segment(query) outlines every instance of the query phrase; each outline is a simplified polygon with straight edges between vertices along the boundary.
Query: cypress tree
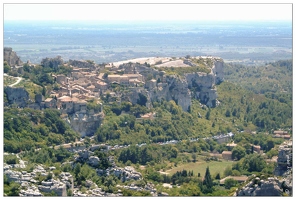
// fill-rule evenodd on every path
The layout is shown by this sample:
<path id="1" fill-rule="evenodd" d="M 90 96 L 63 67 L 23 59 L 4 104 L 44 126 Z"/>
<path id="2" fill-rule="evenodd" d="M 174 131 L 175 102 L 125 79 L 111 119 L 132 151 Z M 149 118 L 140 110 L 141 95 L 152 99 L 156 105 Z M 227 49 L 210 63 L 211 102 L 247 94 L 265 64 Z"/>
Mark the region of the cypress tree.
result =
<path id="1" fill-rule="evenodd" d="M 211 193 L 213 190 L 213 181 L 211 177 L 209 167 L 207 167 L 206 170 L 205 176 L 203 182 L 203 193 Z"/>

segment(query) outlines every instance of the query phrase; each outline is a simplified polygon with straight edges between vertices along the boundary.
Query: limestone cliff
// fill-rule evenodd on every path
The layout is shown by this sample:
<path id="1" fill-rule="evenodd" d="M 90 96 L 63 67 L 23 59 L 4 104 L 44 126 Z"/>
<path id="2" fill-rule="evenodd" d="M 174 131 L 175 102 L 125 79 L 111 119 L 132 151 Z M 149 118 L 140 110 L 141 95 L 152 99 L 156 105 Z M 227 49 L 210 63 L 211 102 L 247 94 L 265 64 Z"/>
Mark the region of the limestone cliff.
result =
<path id="1" fill-rule="evenodd" d="M 213 65 L 208 67 L 211 69 L 211 73 L 198 72 L 190 73 L 186 73 L 182 76 L 178 75 L 163 75 L 164 72 L 159 72 L 159 76 L 163 80 L 155 86 L 157 87 L 148 88 L 149 96 L 152 101 L 163 99 L 168 100 L 174 100 L 177 104 L 181 106 L 184 111 L 187 111 L 191 105 L 191 98 L 197 98 L 201 103 L 211 107 L 216 107 L 217 92 L 214 85 L 218 84 L 224 80 L 224 74 L 223 70 L 224 66 L 223 60 L 216 58 L 211 58 Z"/>
<path id="2" fill-rule="evenodd" d="M 103 112 L 97 113 L 89 113 L 77 112 L 74 114 L 69 114 L 66 120 L 70 125 L 72 129 L 73 129 L 77 132 L 80 133 L 81 137 L 90 136 L 94 134 L 97 129 L 101 124 L 103 120 L 104 116 Z"/>
<path id="3" fill-rule="evenodd" d="M 190 104 L 191 106 L 191 94 L 189 89 L 188 88 L 188 84 L 185 78 L 184 77 L 172 76 L 167 76 L 166 78 L 166 82 L 164 83 L 158 83 L 156 88 L 151 89 L 153 90 L 148 90 L 151 101 L 157 101 L 163 99 L 168 100 L 166 101 L 174 100 L 177 104 L 181 106 L 184 111 L 188 111 Z"/>
<path id="4" fill-rule="evenodd" d="M 24 89 L 26 88 L 15 88 L 7 86 L 7 87 L 4 88 L 4 93 L 5 93 L 9 104 L 15 104 L 20 107 L 26 107 L 29 99 L 29 93 Z"/>
<path id="5" fill-rule="evenodd" d="M 12 67 L 19 66 L 21 66 L 23 63 L 19 57 L 17 56 L 16 52 L 12 51 L 12 48 L 6 47 L 4 47 L 4 61 L 7 61 L 8 65 Z"/>

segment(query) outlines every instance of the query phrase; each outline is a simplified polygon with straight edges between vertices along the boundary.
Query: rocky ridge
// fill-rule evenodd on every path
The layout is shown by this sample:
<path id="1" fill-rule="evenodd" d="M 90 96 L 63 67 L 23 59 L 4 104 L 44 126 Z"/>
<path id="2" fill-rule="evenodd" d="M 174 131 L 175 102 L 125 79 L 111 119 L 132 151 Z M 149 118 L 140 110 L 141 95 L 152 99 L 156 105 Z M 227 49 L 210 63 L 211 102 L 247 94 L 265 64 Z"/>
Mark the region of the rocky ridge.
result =
<path id="1" fill-rule="evenodd" d="M 149 96 L 152 101 L 157 100 L 164 99 L 168 101 L 173 100 L 179 105 L 181 106 L 184 111 L 187 111 L 191 105 L 191 98 L 198 99 L 201 103 L 206 105 L 209 107 L 215 107 L 217 104 L 217 92 L 214 85 L 218 84 L 224 80 L 224 75 L 223 71 L 224 65 L 222 59 L 216 58 L 211 58 L 213 62 L 213 65 L 208 67 L 212 68 L 210 73 L 199 72 L 191 73 L 187 73 L 182 76 L 174 75 L 166 75 L 163 72 L 158 75 L 162 78 L 162 82 L 157 84 L 153 87 L 149 88 Z"/>
<path id="2" fill-rule="evenodd" d="M 224 63 L 221 58 L 209 57 L 204 57 L 211 60 L 212 66 L 207 66 L 211 69 L 211 73 L 198 72 L 190 73 L 186 73 L 182 76 L 178 75 L 169 75 L 164 71 L 160 71 L 156 68 L 152 68 L 149 64 L 131 63 L 125 63 L 118 66 L 118 70 L 123 70 L 125 74 L 134 73 L 138 72 L 146 78 L 150 76 L 156 78 L 151 80 L 146 80 L 145 85 L 145 89 L 137 88 L 131 92 L 123 95 L 132 103 L 137 102 L 138 96 L 136 93 L 140 93 L 148 98 L 147 106 L 151 105 L 151 101 L 159 101 L 163 99 L 167 101 L 174 100 L 177 104 L 181 106 L 184 111 L 188 111 L 188 110 L 191 105 L 191 99 L 193 98 L 198 99 L 201 103 L 206 105 L 209 107 L 215 107 L 217 104 L 217 92 L 214 86 L 224 81 Z M 197 59 L 203 59 L 203 57 L 197 57 Z M 191 61 L 188 67 L 192 66 Z M 185 60 L 184 62 L 188 63 L 189 61 Z M 176 68 L 179 66 L 175 66 Z"/>
<path id="3" fill-rule="evenodd" d="M 12 48 L 6 47 L 4 47 L 4 62 L 5 60 L 8 64 L 8 65 L 12 67 L 21 66 L 23 63 L 20 58 L 21 57 L 17 56 L 16 52 L 13 51 Z"/>

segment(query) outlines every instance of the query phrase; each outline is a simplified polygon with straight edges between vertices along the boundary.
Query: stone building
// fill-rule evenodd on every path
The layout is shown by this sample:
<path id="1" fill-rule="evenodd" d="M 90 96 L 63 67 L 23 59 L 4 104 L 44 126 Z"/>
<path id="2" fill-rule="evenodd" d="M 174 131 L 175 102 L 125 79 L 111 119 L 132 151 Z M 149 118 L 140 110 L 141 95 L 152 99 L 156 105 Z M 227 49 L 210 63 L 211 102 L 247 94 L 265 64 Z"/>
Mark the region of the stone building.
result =
<path id="1" fill-rule="evenodd" d="M 48 98 L 43 102 L 45 103 L 44 106 L 46 108 L 56 108 L 56 100 L 53 98 Z"/>
<path id="2" fill-rule="evenodd" d="M 230 151 L 223 151 L 222 154 L 222 158 L 226 160 L 232 160 L 232 152 Z"/>

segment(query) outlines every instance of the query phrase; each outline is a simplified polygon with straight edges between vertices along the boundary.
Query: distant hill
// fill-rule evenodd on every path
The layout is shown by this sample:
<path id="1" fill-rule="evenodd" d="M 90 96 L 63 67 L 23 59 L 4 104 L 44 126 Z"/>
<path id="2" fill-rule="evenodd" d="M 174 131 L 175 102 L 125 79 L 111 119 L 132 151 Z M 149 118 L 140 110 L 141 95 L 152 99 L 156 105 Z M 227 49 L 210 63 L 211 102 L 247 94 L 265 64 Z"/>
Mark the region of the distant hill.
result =
<path id="1" fill-rule="evenodd" d="M 282 60 L 280 61 L 274 62 L 261 66 L 251 67 L 239 64 L 225 64 L 224 72 L 225 80 L 239 85 L 258 94 L 265 94 L 269 92 L 276 93 L 281 93 L 281 94 L 285 93 L 292 94 L 292 72 L 293 66 L 292 60 Z"/>

